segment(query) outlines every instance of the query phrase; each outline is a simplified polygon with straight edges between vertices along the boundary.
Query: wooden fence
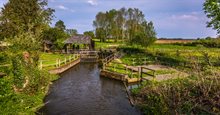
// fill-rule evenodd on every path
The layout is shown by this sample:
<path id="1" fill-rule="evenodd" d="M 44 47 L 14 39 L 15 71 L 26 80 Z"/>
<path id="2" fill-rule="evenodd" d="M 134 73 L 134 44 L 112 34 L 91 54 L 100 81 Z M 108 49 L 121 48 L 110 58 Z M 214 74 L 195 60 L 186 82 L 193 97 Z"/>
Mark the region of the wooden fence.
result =
<path id="1" fill-rule="evenodd" d="M 81 57 L 80 56 L 79 54 L 72 54 L 74 55 L 70 55 L 69 57 L 62 60 L 58 58 L 57 60 L 56 58 L 56 62 L 52 64 L 46 64 L 42 63 L 46 61 L 41 60 L 40 61 L 39 68 L 41 69 L 49 67 L 56 67 L 57 68 L 64 64 L 68 64 L 67 63 L 77 59 Z"/>
<path id="2" fill-rule="evenodd" d="M 105 70 L 107 65 L 112 61 L 116 59 L 121 57 L 122 56 L 118 53 L 120 52 L 117 52 L 113 54 L 109 56 L 108 56 L 104 59 L 102 61 L 103 66 L 103 70 Z"/>
<path id="3" fill-rule="evenodd" d="M 141 81 L 146 80 L 150 80 L 146 77 L 151 77 L 155 78 L 157 76 L 155 75 L 156 71 L 154 70 L 146 67 L 140 66 L 136 67 L 132 66 L 129 66 L 122 63 L 116 62 L 112 62 L 111 61 L 112 65 L 109 65 L 109 63 L 105 66 L 105 70 L 112 71 L 118 73 L 122 72 L 121 73 L 121 74 L 128 75 L 130 79 L 131 78 L 137 78 L 141 80 Z M 114 58 L 109 58 L 112 59 Z M 119 66 L 120 65 L 122 66 Z"/>

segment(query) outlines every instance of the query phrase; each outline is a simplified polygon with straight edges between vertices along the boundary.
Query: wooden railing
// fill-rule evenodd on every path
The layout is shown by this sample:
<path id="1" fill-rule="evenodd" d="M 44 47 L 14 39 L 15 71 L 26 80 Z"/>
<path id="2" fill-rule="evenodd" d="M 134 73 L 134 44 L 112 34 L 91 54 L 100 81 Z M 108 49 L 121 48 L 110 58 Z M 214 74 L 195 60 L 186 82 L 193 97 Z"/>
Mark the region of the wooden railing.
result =
<path id="1" fill-rule="evenodd" d="M 66 63 L 73 61 L 77 59 L 79 59 L 80 55 L 78 54 L 73 54 L 75 55 L 70 55 L 69 57 L 62 60 L 60 59 L 56 59 L 56 62 L 52 64 L 44 64 L 42 63 L 46 61 L 40 60 L 39 68 L 42 69 L 48 67 L 56 67 L 57 68 L 64 64 L 68 64 Z"/>
<path id="2" fill-rule="evenodd" d="M 112 61 L 115 60 L 115 59 L 120 57 L 119 53 L 117 52 L 109 56 L 102 60 L 103 68 L 103 70 L 105 70 L 107 65 Z"/>
<path id="3" fill-rule="evenodd" d="M 134 78 L 134 76 L 135 74 L 137 78 L 141 79 L 141 81 L 146 80 L 146 77 L 144 79 L 144 75 L 148 75 L 146 76 L 151 77 L 155 78 L 157 76 L 155 75 L 156 71 L 155 70 L 145 67 L 141 66 L 139 67 L 129 66 L 122 63 L 116 62 L 112 62 L 111 61 L 112 65 L 107 64 L 105 67 L 105 69 L 115 72 L 119 73 L 118 72 L 117 70 L 123 70 L 124 72 L 120 74 L 125 74 L 129 76 L 130 78 Z M 124 66 L 122 67 L 118 66 L 120 65 Z M 111 68 L 113 69 L 108 69 Z M 111 57 L 110 59 L 112 59 Z"/>
<path id="4" fill-rule="evenodd" d="M 98 59 L 98 52 L 96 51 L 80 51 L 79 53 L 81 58 L 94 58 Z"/>
<path id="5" fill-rule="evenodd" d="M 155 70 L 141 66 L 140 69 L 140 74 L 139 74 L 142 82 L 144 79 L 143 78 L 143 74 L 147 74 L 145 75 L 155 78 L 157 76 L 155 75 L 156 71 Z M 148 72 L 147 71 L 150 71 L 150 73 Z M 146 71 L 144 71 L 145 69 Z"/>

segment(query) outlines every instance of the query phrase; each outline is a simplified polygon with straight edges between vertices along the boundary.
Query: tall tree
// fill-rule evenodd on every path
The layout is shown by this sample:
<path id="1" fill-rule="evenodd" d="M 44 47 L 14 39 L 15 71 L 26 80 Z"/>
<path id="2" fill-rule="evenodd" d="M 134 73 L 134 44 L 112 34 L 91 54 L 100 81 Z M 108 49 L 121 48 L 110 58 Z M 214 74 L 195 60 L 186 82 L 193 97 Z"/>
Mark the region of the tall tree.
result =
<path id="1" fill-rule="evenodd" d="M 101 12 L 100 12 L 96 15 L 96 19 L 97 20 L 93 21 L 93 25 L 96 29 L 96 30 L 95 34 L 98 39 L 100 39 L 100 41 L 105 42 L 107 38 L 108 34 L 107 27 L 108 27 L 108 23 L 107 18 L 105 13 Z"/>
<path id="2" fill-rule="evenodd" d="M 57 28 L 50 28 L 46 30 L 42 33 L 42 36 L 41 36 L 43 40 L 48 40 L 54 43 L 58 40 L 62 40 L 67 38 L 68 35 L 64 32 Z"/>
<path id="3" fill-rule="evenodd" d="M 127 42 L 131 44 L 136 43 L 140 45 L 144 45 L 146 46 L 155 41 L 156 35 L 156 33 L 154 29 L 153 22 L 149 22 L 149 23 L 145 20 L 143 12 L 136 8 L 128 8 L 130 9 L 120 8 L 122 9 L 118 10 L 113 9 L 104 13 L 100 12 L 96 15 L 96 19 L 93 24 L 96 29 L 95 33 L 97 38 L 104 42 L 108 39 L 114 39 L 116 43 L 118 40 L 122 40 Z"/>
<path id="4" fill-rule="evenodd" d="M 95 36 L 93 31 L 86 31 L 85 30 L 84 35 L 89 36 L 92 38 L 94 38 L 94 36 Z"/>
<path id="5" fill-rule="evenodd" d="M 208 18 L 210 18 L 210 20 L 207 24 L 207 27 L 211 27 L 216 30 L 217 30 L 218 34 L 220 34 L 220 0 L 206 0 L 204 4 L 204 8 L 203 8 Z"/>
<path id="6" fill-rule="evenodd" d="M 4 6 L 2 9 L 0 16 L 0 34 L 2 38 L 14 37 L 15 36 L 25 32 L 30 32 L 36 35 L 40 34 L 46 25 L 48 25 L 52 19 L 54 10 L 45 6 L 47 6 L 47 1 L 45 0 L 9 0 Z"/>
<path id="7" fill-rule="evenodd" d="M 63 21 L 61 20 L 60 20 L 56 22 L 55 27 L 56 28 L 57 28 L 62 31 L 65 31 L 66 29 L 66 27 Z"/>
<path id="8" fill-rule="evenodd" d="M 66 29 L 66 33 L 70 36 L 72 36 L 78 34 L 78 31 L 75 29 Z"/>

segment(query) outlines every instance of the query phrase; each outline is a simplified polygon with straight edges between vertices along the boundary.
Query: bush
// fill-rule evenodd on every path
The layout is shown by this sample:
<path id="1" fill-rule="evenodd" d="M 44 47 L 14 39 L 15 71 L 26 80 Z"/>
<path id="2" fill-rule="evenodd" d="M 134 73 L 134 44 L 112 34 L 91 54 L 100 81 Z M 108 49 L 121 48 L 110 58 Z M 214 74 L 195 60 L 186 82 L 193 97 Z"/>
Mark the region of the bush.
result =
<path id="1" fill-rule="evenodd" d="M 144 49 L 137 47 L 132 47 L 134 46 L 130 47 L 122 47 L 124 46 L 117 48 L 117 51 L 122 51 L 124 53 L 131 55 L 131 54 L 144 53 L 145 52 Z"/>
<path id="2" fill-rule="evenodd" d="M 220 96 L 219 98 L 220 93 L 219 90 L 220 86 L 219 82 L 220 78 L 220 74 L 215 75 L 217 74 L 212 70 L 209 69 L 204 72 L 199 71 L 195 74 L 188 78 L 182 78 L 174 79 L 166 81 L 158 82 L 153 82 L 150 84 L 148 84 L 141 89 L 140 93 L 135 93 L 137 98 L 139 99 L 138 102 L 139 107 L 144 111 L 144 114 L 219 114 L 220 112 Z"/>
<path id="3" fill-rule="evenodd" d="M 206 39 L 198 40 L 193 44 L 201 45 L 206 46 L 204 47 L 215 48 L 220 48 L 220 39 L 219 38 L 217 39 Z"/>
<path id="4" fill-rule="evenodd" d="M 8 57 L 8 61 L 11 65 L 11 67 L 7 69 L 11 71 L 6 71 L 7 75 L 6 77 L 0 79 L 0 114 L 34 114 L 34 113 L 39 107 L 43 105 L 43 99 L 48 89 L 48 87 L 51 81 L 57 78 L 57 76 L 50 75 L 48 72 L 42 71 L 38 69 L 38 62 L 39 56 L 40 44 L 39 40 L 36 39 L 36 37 L 29 33 L 26 33 L 19 35 L 9 41 L 11 45 L 9 47 L 5 52 L 4 56 Z"/>

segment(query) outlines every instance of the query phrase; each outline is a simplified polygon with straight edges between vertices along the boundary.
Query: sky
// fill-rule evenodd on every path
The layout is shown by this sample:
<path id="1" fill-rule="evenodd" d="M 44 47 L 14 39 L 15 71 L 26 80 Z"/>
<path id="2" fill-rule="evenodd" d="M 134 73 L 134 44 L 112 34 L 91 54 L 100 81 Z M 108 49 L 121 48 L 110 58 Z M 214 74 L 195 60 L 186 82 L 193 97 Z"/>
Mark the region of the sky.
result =
<path id="1" fill-rule="evenodd" d="M 77 29 L 80 34 L 86 31 L 94 30 L 92 24 L 95 17 L 98 12 L 104 12 L 113 9 L 119 9 L 123 7 L 128 8 L 137 8 L 141 10 L 145 15 L 146 21 L 153 21 L 155 29 L 157 33 L 157 37 L 162 38 L 160 37 L 173 38 L 201 38 L 209 36 L 216 37 L 216 31 L 210 28 L 206 28 L 206 22 L 209 20 L 204 13 L 203 8 L 203 4 L 205 0 L 48 0 L 49 7 L 55 9 L 55 17 L 52 22 L 51 26 L 54 26 L 55 22 L 59 20 L 63 20 L 67 28 L 72 29 Z M 0 0 L 0 7 L 1 7 L 9 0 Z"/>

